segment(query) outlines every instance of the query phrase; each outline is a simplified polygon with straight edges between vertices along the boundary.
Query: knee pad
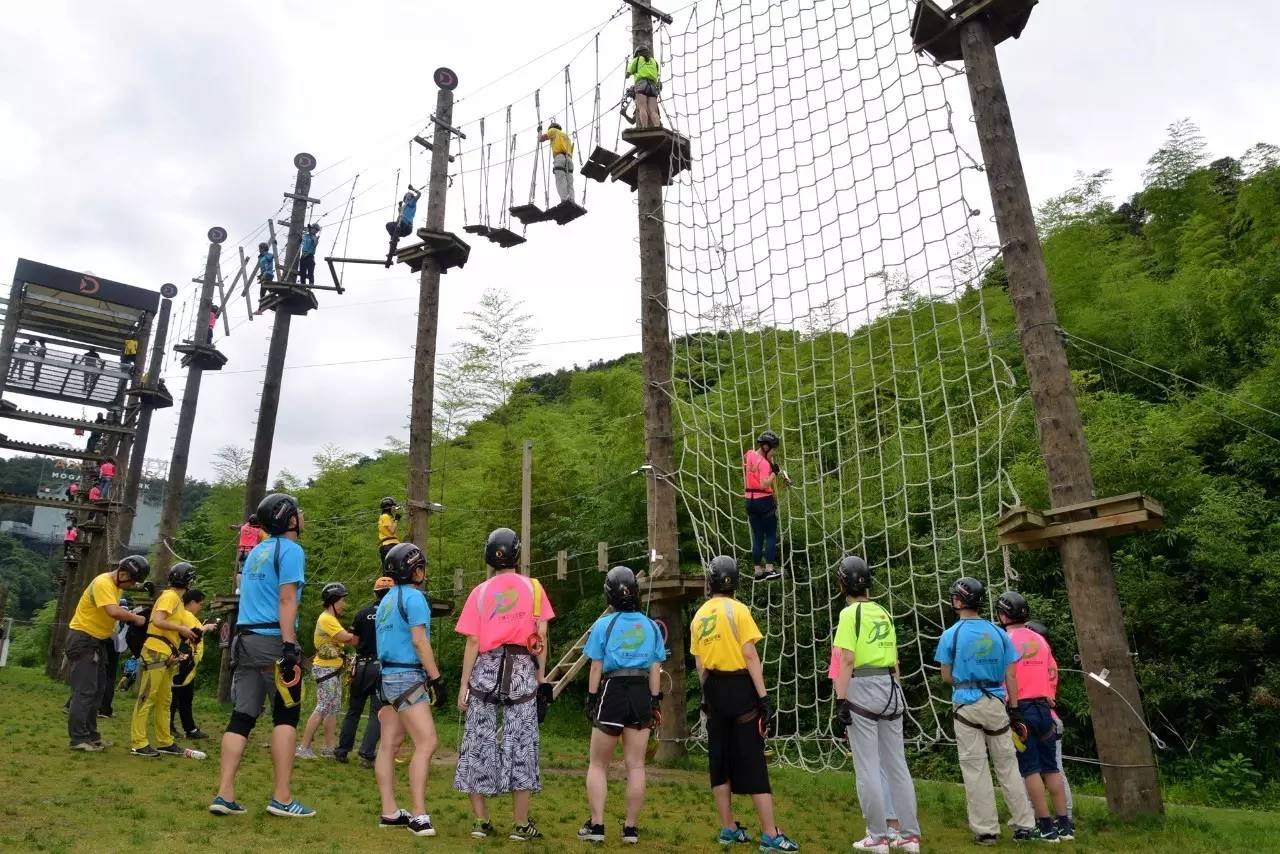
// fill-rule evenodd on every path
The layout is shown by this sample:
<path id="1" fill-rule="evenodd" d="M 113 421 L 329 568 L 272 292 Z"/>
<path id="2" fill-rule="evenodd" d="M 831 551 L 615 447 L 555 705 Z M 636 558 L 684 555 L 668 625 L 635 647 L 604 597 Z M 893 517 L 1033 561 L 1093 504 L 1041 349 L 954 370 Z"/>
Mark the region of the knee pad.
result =
<path id="1" fill-rule="evenodd" d="M 245 738 L 249 736 L 256 723 L 256 718 L 243 712 L 233 710 L 227 727 L 227 731 Z"/>

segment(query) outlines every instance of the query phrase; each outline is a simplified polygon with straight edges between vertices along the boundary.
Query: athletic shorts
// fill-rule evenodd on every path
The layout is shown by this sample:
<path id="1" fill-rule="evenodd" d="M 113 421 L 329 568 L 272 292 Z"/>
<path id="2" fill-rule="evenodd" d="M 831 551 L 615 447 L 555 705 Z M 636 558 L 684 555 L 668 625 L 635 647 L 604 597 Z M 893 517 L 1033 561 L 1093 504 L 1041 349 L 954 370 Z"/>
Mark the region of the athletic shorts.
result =
<path id="1" fill-rule="evenodd" d="M 1022 701 L 1017 707 L 1029 729 L 1025 750 L 1017 753 L 1020 774 L 1025 777 L 1042 774 L 1059 772 L 1056 747 L 1057 735 L 1055 723 L 1051 714 L 1051 708 L 1045 700 Z"/>
<path id="2" fill-rule="evenodd" d="M 651 696 L 647 676 L 624 676 L 611 678 L 606 676 L 601 685 L 599 701 L 592 723 L 594 727 L 611 736 L 619 736 L 625 728 L 641 730 L 652 727 Z"/>
<path id="3" fill-rule="evenodd" d="M 390 704 L 406 692 L 426 681 L 425 673 L 420 670 L 412 670 L 386 673 L 381 674 L 381 698 L 384 703 Z M 419 698 L 413 702 L 402 706 L 401 709 L 406 709 L 414 705 L 430 702 L 430 693 L 424 690 Z"/>
<path id="4" fill-rule="evenodd" d="M 234 710 L 255 719 L 261 716 L 267 696 L 271 697 L 273 705 L 273 724 L 296 727 L 300 717 L 300 701 L 302 690 L 302 681 L 288 690 L 294 704 L 291 708 L 286 707 L 275 686 L 274 667 L 283 650 L 280 636 L 249 634 L 240 635 L 233 640 L 234 669 L 232 679 L 231 694 Z"/>
<path id="5" fill-rule="evenodd" d="M 765 753 L 765 740 L 760 732 L 758 719 L 754 713 L 757 705 L 757 696 L 750 676 L 744 671 L 729 673 L 709 671 L 703 687 L 707 713 L 710 783 L 713 788 L 728 783 L 733 794 L 762 794 L 771 792 Z"/>
<path id="6" fill-rule="evenodd" d="M 315 712 L 323 716 L 337 716 L 341 710 L 342 683 L 341 668 L 319 666 L 313 668 L 312 673 L 316 680 L 316 701 Z"/>

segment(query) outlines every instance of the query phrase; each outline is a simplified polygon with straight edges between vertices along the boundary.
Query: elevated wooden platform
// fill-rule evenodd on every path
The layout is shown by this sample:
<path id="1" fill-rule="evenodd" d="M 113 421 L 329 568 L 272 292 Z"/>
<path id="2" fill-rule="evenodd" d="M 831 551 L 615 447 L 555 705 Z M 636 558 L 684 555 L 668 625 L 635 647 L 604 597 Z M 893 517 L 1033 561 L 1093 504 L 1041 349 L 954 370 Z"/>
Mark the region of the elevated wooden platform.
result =
<path id="1" fill-rule="evenodd" d="M 396 254 L 396 260 L 409 266 L 412 271 L 420 272 L 423 265 L 428 258 L 433 258 L 439 266 L 442 273 L 447 273 L 449 269 L 465 266 L 469 257 L 470 245 L 451 232 L 432 232 L 424 228 L 417 231 L 421 242 L 399 249 Z"/>
<path id="2" fill-rule="evenodd" d="M 172 407 L 174 403 L 173 395 L 163 386 L 155 388 L 139 387 L 127 389 L 125 394 L 134 398 L 143 406 L 148 406 L 154 409 L 159 409 Z"/>
<path id="3" fill-rule="evenodd" d="M 34 507 L 45 507 L 64 510 L 70 512 L 80 509 L 84 509 L 88 506 L 87 502 L 72 501 L 64 499 L 44 498 L 37 496 L 4 492 L 0 492 L 0 504 L 10 504 Z"/>
<path id="4" fill-rule="evenodd" d="M 624 182 L 633 189 L 637 189 L 640 164 L 646 162 L 658 163 L 661 167 L 663 184 L 669 186 L 679 173 L 690 168 L 692 162 L 691 147 L 688 137 L 666 128 L 633 128 L 623 131 L 622 138 L 634 147 L 619 157 L 609 170 L 611 180 Z"/>
<path id="5" fill-rule="evenodd" d="M 95 462 L 101 462 L 107 460 L 107 455 L 87 451 L 82 449 L 70 448 L 17 441 L 0 434 L 0 448 L 34 454 Z"/>
<path id="6" fill-rule="evenodd" d="M 48 426 L 55 426 L 85 431 L 85 433 L 94 432 L 133 435 L 134 428 L 117 424 L 101 423 L 75 418 L 21 409 L 9 401 L 0 400 L 0 417 L 40 424 Z"/>
<path id="7" fill-rule="evenodd" d="M 181 361 L 182 367 L 189 367 L 195 365 L 206 371 L 218 371 L 228 362 L 227 357 L 210 344 L 203 344 L 190 341 L 184 341 L 174 347 L 174 351 L 183 354 Z"/>
<path id="8" fill-rule="evenodd" d="M 261 284 L 259 311 L 283 311 L 292 315 L 303 315 L 318 308 L 318 300 L 313 290 L 309 287 L 293 283 L 270 282 Z"/>
<path id="9" fill-rule="evenodd" d="M 652 602 L 700 598 L 705 595 L 705 578 L 702 574 L 694 575 L 663 576 L 650 581 L 643 572 L 638 579 L 643 600 L 646 605 Z"/>
<path id="10" fill-rule="evenodd" d="M 980 16 L 985 19 L 994 43 L 998 45 L 1007 39 L 1020 37 L 1038 0 L 960 0 L 945 11 L 933 0 L 921 0 L 916 7 L 911 30 L 914 51 L 926 52 L 938 62 L 958 61 L 964 59 L 960 41 L 960 28 L 966 22 Z"/>
<path id="11" fill-rule="evenodd" d="M 1158 502 L 1142 493 L 1131 493 L 1058 508 L 1043 512 L 1020 506 L 1011 507 L 1001 518 L 997 525 L 998 543 L 1003 546 L 1016 545 L 1021 551 L 1056 546 L 1058 541 L 1068 536 L 1091 533 L 1109 537 L 1140 531 L 1160 529 L 1163 525 L 1165 508 Z"/>

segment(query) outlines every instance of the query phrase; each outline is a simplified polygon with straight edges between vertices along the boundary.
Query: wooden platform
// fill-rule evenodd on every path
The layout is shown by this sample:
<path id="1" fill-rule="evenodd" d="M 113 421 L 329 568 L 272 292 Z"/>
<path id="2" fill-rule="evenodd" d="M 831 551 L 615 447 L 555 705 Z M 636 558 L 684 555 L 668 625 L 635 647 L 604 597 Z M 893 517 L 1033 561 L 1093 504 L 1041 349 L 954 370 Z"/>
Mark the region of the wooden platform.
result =
<path id="1" fill-rule="evenodd" d="M 175 351 L 184 355 L 181 361 L 182 367 L 189 367 L 195 365 L 206 371 L 218 371 L 229 361 L 227 357 L 210 344 L 202 344 L 190 341 L 185 341 L 173 347 Z"/>
<path id="2" fill-rule="evenodd" d="M 945 11 L 933 0 L 921 0 L 916 7 L 911 30 L 914 51 L 926 52 L 938 62 L 961 61 L 963 57 L 960 41 L 960 28 L 964 23 L 980 15 L 986 22 L 994 44 L 998 45 L 1007 39 L 1020 37 L 1038 0 L 960 0 Z"/>
<path id="3" fill-rule="evenodd" d="M 0 417 L 18 420 L 50 426 L 56 426 L 85 431 L 85 433 L 94 432 L 131 435 L 135 432 L 133 428 L 117 424 L 99 423 L 91 421 L 21 409 L 7 401 L 0 401 Z"/>
<path id="4" fill-rule="evenodd" d="M 318 300 L 313 290 L 309 287 L 293 283 L 270 282 L 261 284 L 259 311 L 283 311 L 292 315 L 305 315 L 310 311 L 318 308 Z"/>
<path id="5" fill-rule="evenodd" d="M 488 234 L 486 235 L 488 239 L 503 248 L 510 248 L 527 242 L 525 237 L 516 233 L 508 228 L 490 228 Z"/>
<path id="6" fill-rule="evenodd" d="M 1058 508 L 1042 512 L 1026 507 L 1016 506 L 1007 511 L 997 524 L 998 541 L 1001 546 L 1015 545 L 1021 550 L 1044 548 L 1056 545 L 1059 540 L 1068 536 L 1093 533 L 1104 536 L 1117 536 L 1137 531 L 1154 530 L 1163 527 L 1164 509 L 1159 502 L 1141 493 L 1131 493 Z"/>
<path id="7" fill-rule="evenodd" d="M 561 225 L 565 225 L 586 214 L 588 210 L 570 199 L 560 203 L 547 210 L 544 217 Z"/>
<path id="8" fill-rule="evenodd" d="M 643 572 L 638 579 L 643 600 L 647 604 L 657 601 L 679 600 L 693 598 L 701 598 L 705 596 L 705 578 L 702 574 L 694 575 L 664 576 L 650 581 Z"/>
<path id="9" fill-rule="evenodd" d="M 63 499 L 45 498 L 33 495 L 27 495 L 4 492 L 0 492 L 0 504 L 10 504 L 35 507 L 45 507 L 70 511 L 86 508 L 88 502 L 75 502 Z"/>
<path id="10" fill-rule="evenodd" d="M 139 403 L 144 406 L 148 406 L 154 409 L 168 408 L 173 406 L 174 400 L 171 393 L 164 388 L 135 387 L 126 390 L 125 395 L 136 397 Z"/>
<path id="11" fill-rule="evenodd" d="M 523 224 L 528 225 L 542 222 L 550 219 L 548 213 L 531 203 L 530 204 L 518 205 L 509 208 L 509 213 Z"/>
<path id="12" fill-rule="evenodd" d="M 82 449 L 66 448 L 57 446 L 43 445 L 12 440 L 0 433 L 0 448 L 8 449 L 33 454 L 96 462 L 102 462 L 107 459 L 107 455 L 87 451 Z"/>
<path id="13" fill-rule="evenodd" d="M 690 141 L 687 137 L 667 128 L 634 128 L 623 131 L 622 136 L 624 140 L 633 145 L 632 149 L 620 156 L 609 170 L 611 180 L 624 182 L 634 190 L 638 185 L 640 163 L 655 162 L 661 166 L 663 184 L 669 186 L 679 173 L 690 168 L 692 161 Z"/>
<path id="14" fill-rule="evenodd" d="M 434 258 L 443 274 L 450 269 L 465 266 L 469 257 L 470 245 L 451 232 L 431 232 L 424 228 L 417 231 L 420 242 L 397 250 L 396 258 L 399 262 L 404 263 L 414 272 L 420 272 L 427 258 Z"/>

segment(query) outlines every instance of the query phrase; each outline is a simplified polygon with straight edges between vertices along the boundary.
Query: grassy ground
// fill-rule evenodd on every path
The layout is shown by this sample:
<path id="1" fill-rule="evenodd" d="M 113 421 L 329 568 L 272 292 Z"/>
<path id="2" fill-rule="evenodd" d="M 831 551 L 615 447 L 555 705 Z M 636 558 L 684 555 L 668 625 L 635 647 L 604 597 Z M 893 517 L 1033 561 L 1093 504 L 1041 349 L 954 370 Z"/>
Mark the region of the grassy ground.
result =
<path id="1" fill-rule="evenodd" d="M 117 699 L 118 718 L 103 722 L 102 733 L 116 745 L 103 754 L 70 753 L 66 748 L 65 719 L 60 710 L 66 690 L 36 671 L 8 667 L 0 677 L 0 851 L 190 851 L 249 852 L 269 850 L 347 853 L 371 847 L 394 852 L 423 846 L 442 851 L 496 850 L 519 844 L 502 839 L 475 841 L 466 836 L 470 821 L 466 799 L 451 788 L 453 770 L 448 760 L 458 742 L 456 713 L 441 720 L 442 758 L 433 764 L 428 806 L 441 836 L 419 840 L 404 832 L 375 829 L 378 801 L 372 772 L 327 761 L 299 762 L 294 778 L 296 796 L 319 811 L 313 820 L 286 820 L 266 815 L 270 766 L 264 733 L 256 730 L 240 776 L 240 799 L 251 811 L 242 818 L 216 818 L 204 811 L 216 787 L 217 746 L 209 743 L 210 760 L 138 759 L 127 755 L 127 715 L 133 695 Z M 1164 822 L 1125 826 L 1110 820 L 1098 799 L 1084 799 L 1076 807 L 1081 839 L 1058 847 L 1060 852 L 1261 852 L 1275 849 L 1280 833 L 1280 814 L 1172 806 Z M 781 826 L 809 852 L 845 851 L 862 830 L 849 773 L 812 774 L 780 768 L 773 778 Z M 715 818 L 703 772 L 660 768 L 651 774 L 641 845 L 649 850 L 692 852 L 714 851 Z M 533 815 L 548 839 L 533 850 L 582 846 L 573 836 L 586 815 L 582 774 L 585 740 L 551 735 L 544 743 L 544 792 L 535 798 Z M 923 782 L 917 783 L 926 851 L 973 851 L 966 826 L 962 789 L 954 784 Z M 606 824 L 612 850 L 624 847 L 617 839 L 621 822 L 621 785 L 613 784 Z M 199 698 L 196 717 L 209 732 L 220 732 L 226 714 L 206 698 Z M 497 800 L 492 815 L 500 830 L 510 826 L 510 801 Z M 749 803 L 743 798 L 740 819 L 755 832 Z M 1006 837 L 1003 849 L 1015 847 Z"/>

